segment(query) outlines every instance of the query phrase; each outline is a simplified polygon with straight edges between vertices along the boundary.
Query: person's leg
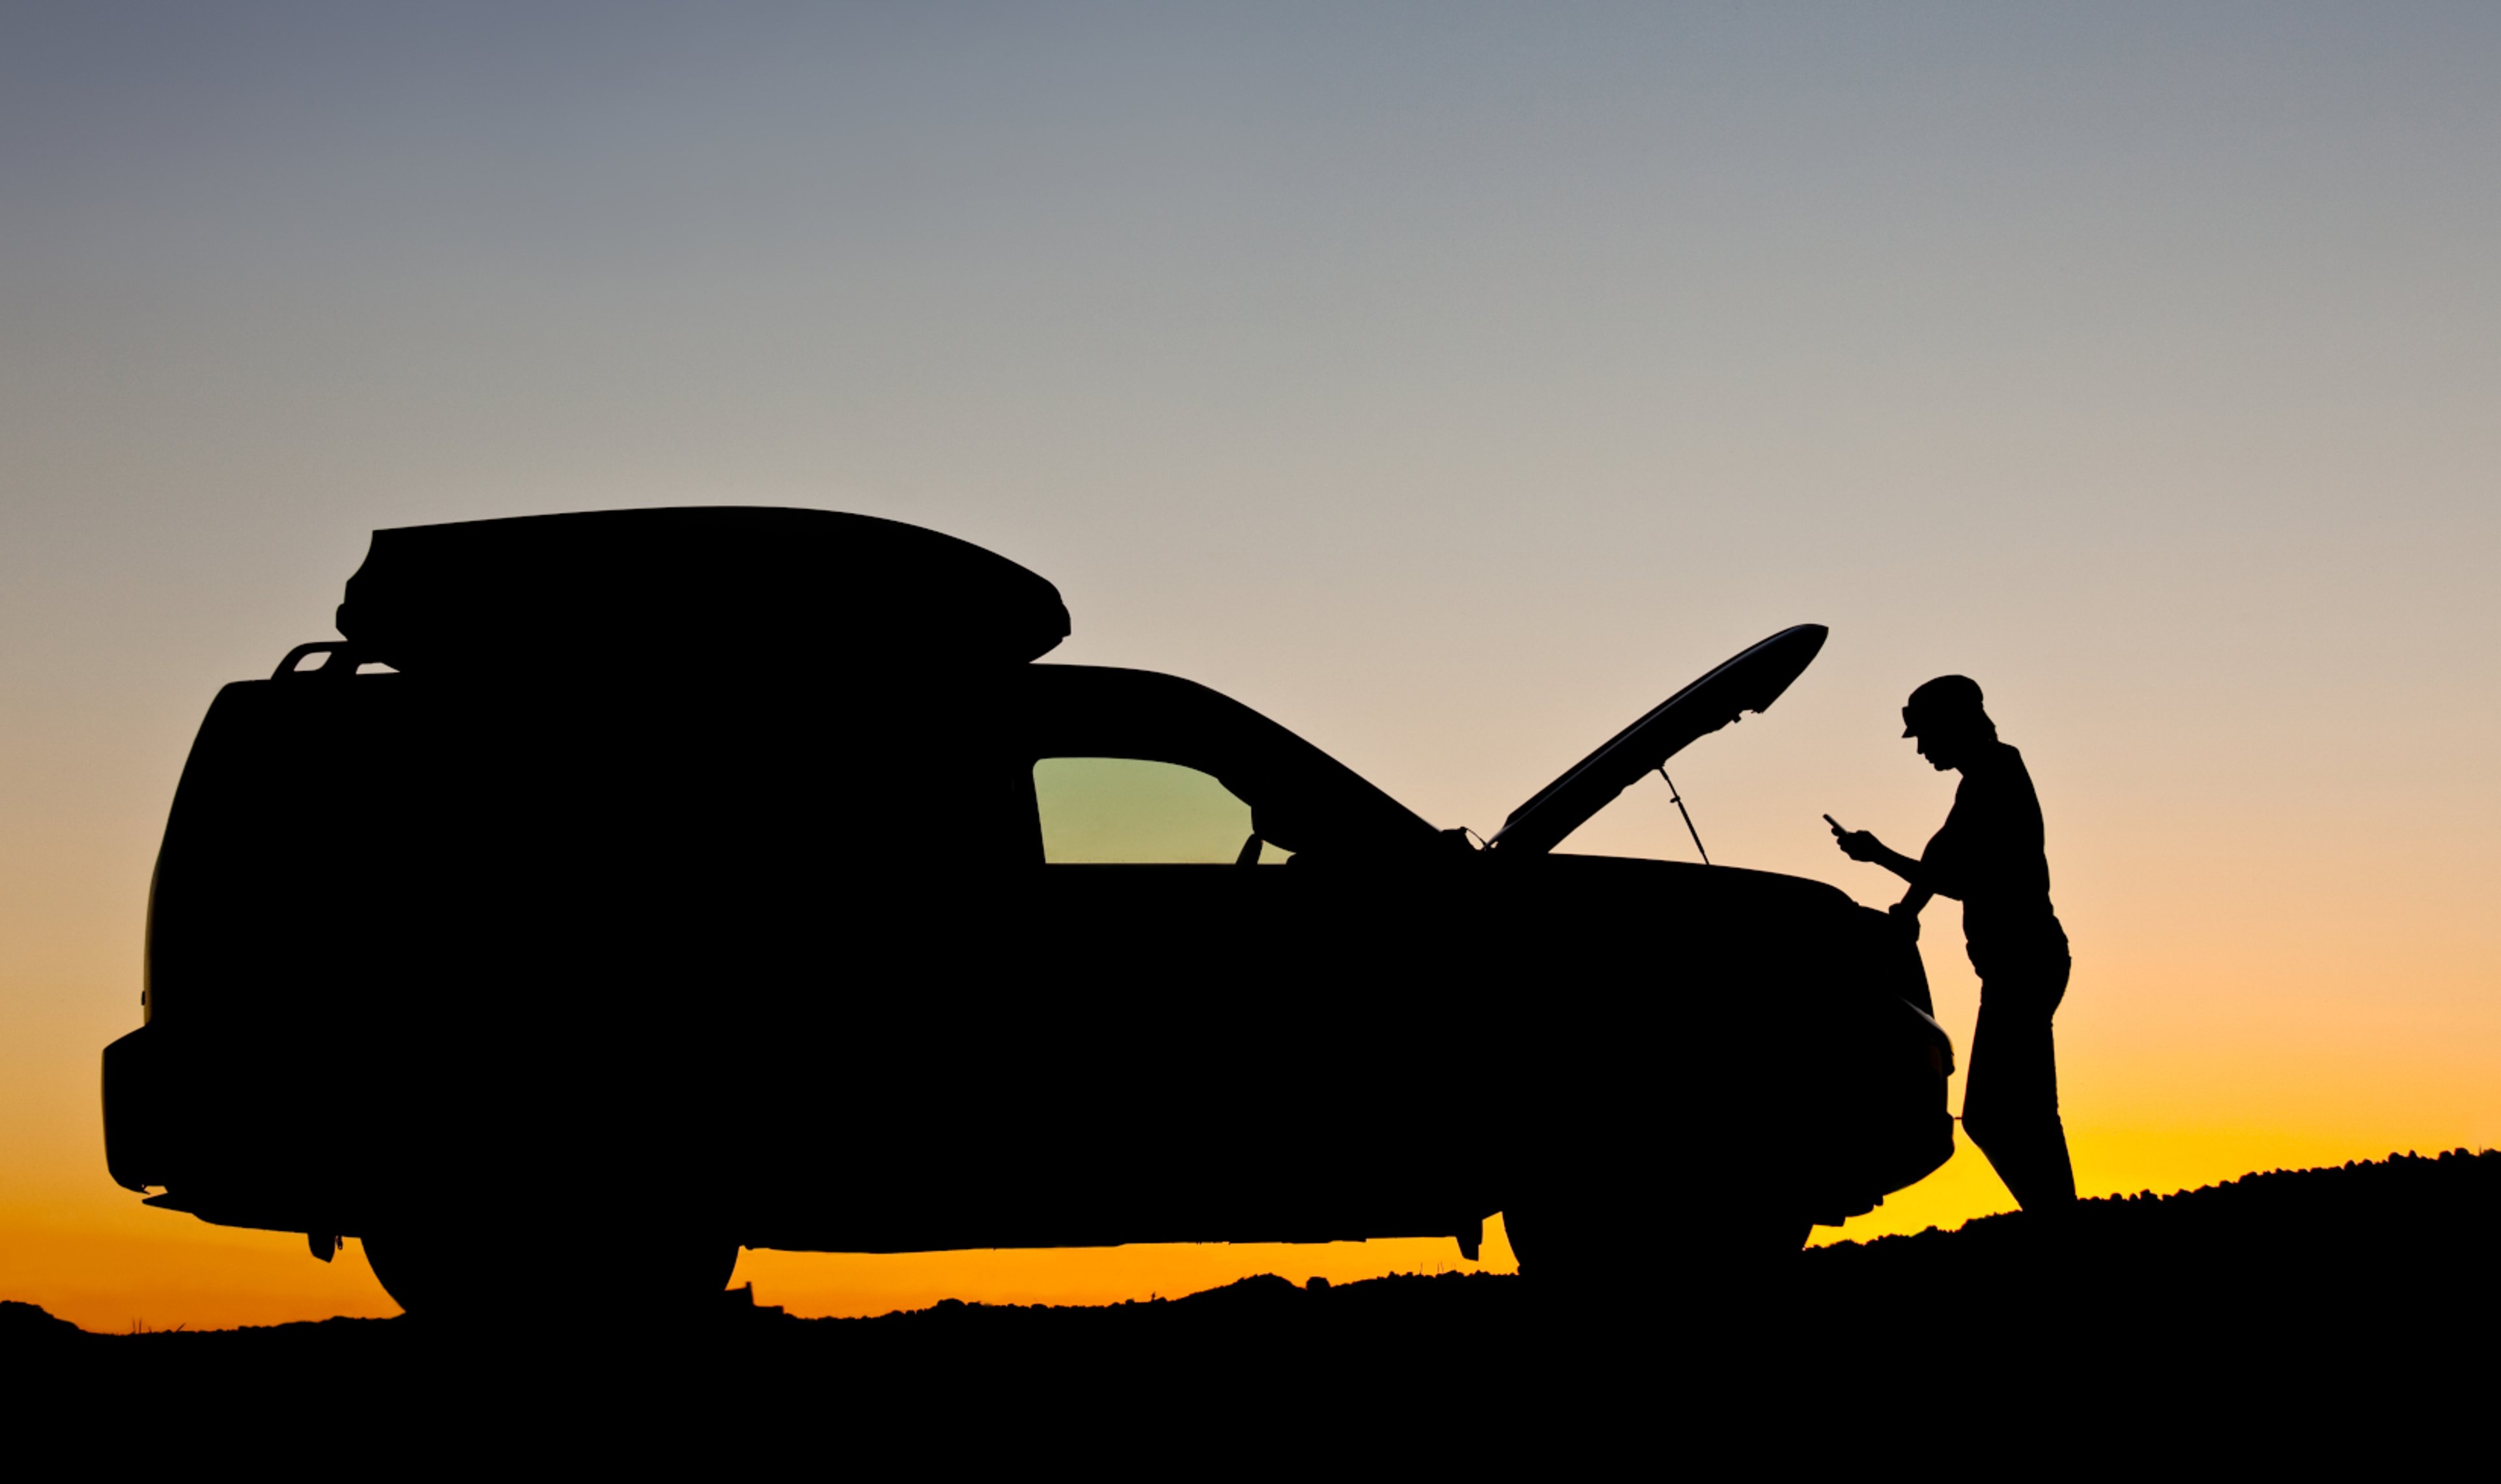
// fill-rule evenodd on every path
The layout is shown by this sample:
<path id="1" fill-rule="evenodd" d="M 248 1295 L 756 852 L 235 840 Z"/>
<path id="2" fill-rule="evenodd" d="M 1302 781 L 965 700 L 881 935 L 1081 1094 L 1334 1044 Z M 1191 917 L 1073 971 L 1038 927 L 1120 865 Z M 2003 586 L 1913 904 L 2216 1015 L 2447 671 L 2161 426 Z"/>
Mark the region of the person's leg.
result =
<path id="1" fill-rule="evenodd" d="M 1962 1126 L 2026 1211 L 2059 1211 L 2075 1201 L 2074 1177 L 2058 1110 L 2051 1015 L 2064 991 L 2064 965 L 2053 974 L 2002 974 L 1985 981 L 1967 1073 Z"/>

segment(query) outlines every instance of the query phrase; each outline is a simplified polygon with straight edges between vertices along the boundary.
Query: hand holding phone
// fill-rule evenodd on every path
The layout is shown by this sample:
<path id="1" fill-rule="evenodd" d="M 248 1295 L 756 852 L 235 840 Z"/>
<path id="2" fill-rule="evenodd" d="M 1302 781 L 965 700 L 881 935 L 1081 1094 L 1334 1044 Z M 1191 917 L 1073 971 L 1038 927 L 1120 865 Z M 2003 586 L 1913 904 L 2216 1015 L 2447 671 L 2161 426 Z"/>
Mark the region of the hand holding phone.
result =
<path id="1" fill-rule="evenodd" d="M 1842 826 L 1828 814 L 1821 815 L 1833 831 L 1838 847 L 1853 860 L 1868 861 L 1877 859 L 1882 849 L 1880 842 L 1871 834 L 1851 831 Z"/>

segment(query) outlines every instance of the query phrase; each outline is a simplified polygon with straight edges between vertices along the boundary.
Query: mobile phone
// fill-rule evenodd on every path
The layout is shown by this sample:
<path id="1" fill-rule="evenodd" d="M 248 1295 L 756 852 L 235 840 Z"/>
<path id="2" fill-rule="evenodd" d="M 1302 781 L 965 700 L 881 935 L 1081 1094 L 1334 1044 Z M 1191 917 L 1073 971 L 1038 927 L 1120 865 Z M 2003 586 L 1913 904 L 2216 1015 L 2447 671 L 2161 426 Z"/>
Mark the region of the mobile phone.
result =
<path id="1" fill-rule="evenodd" d="M 1829 814 L 1825 813 L 1821 815 L 1829 826 L 1838 834 L 1850 833 Z"/>

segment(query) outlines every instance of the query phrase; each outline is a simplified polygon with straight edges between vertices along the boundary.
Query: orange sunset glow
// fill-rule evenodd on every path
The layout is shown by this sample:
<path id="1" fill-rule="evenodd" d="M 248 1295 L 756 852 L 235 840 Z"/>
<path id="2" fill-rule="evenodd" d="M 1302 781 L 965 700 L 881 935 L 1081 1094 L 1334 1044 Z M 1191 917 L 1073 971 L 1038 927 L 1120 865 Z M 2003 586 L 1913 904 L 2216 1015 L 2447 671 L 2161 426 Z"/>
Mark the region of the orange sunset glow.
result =
<path id="1" fill-rule="evenodd" d="M 1486 834 L 1560 770 L 1738 648 L 1791 624 L 1828 624 L 1829 643 L 1774 708 L 1695 742 L 1671 768 L 1711 861 L 1818 879 L 1882 907 L 1901 883 L 1836 851 L 1825 812 L 1916 853 L 1954 796 L 1900 735 L 1903 697 L 1933 675 L 1971 675 L 2037 782 L 2075 974 L 2056 1021 L 2061 1107 L 2082 1193 L 2175 1192 L 2258 1171 L 2501 1143 L 2501 10 L 2444 6 L 1794 10 L 1489 6 L 919 9 L 301 8 L 17 8 L 0 20 L 0 1292 L 98 1331 L 395 1314 L 355 1241 L 323 1265 L 299 1234 L 238 1230 L 146 1206 L 106 1173 L 97 1087 L 102 1047 L 137 1025 L 150 874 L 190 742 L 217 690 L 321 639 L 375 529 L 587 509 L 740 503 L 862 511 L 959 536 L 1050 578 L 1074 625 L 1049 661 L 1159 670 L 1206 683 L 1293 729 L 1438 827 Z M 1283 1276 L 1513 1270 L 1498 1220 L 1473 1265 L 1451 1239 L 853 1255 L 746 1250 L 732 1281 L 797 1314 L 875 1314 L 941 1300 L 1092 1304 Z M 1944 1168 L 1817 1243 L 1953 1226 L 2015 1203 L 1967 1140 Z M 1578 830 L 1564 851 L 1693 860 L 1669 786 L 1651 776 Z M 1937 904 L 1920 940 L 1941 1025 L 1967 1051 L 1980 1000 L 1953 903 Z M 1668 935 L 1628 1027 L 1678 1064 L 1677 999 L 1749 992 L 1685 971 Z M 1488 1138 L 1507 1089 L 1414 1113 L 1413 1145 Z M 1432 1017 L 1489 941 L 1418 944 L 1413 1007 Z M 555 1290 L 592 1232 L 534 1234 L 511 1259 Z M 1246 805 L 1172 795 L 1227 861 Z M 1675 1190 L 1679 1146 L 1704 1129 L 1661 1130 L 1655 1179 Z M 515 635 L 516 665 L 562 665 L 545 636 Z M 859 1131 L 823 1130 L 826 1172 Z"/>

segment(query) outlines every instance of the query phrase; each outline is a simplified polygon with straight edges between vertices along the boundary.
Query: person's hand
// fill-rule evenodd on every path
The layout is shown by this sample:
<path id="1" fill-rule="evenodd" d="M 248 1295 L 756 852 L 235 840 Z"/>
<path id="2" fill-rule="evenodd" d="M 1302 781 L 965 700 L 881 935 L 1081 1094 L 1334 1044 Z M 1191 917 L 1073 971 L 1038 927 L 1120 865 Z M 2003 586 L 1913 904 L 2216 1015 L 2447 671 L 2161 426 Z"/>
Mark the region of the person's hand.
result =
<path id="1" fill-rule="evenodd" d="M 1843 853 L 1854 860 L 1864 862 L 1876 860 L 1885 849 L 1872 832 L 1835 830 L 1836 843 Z"/>

